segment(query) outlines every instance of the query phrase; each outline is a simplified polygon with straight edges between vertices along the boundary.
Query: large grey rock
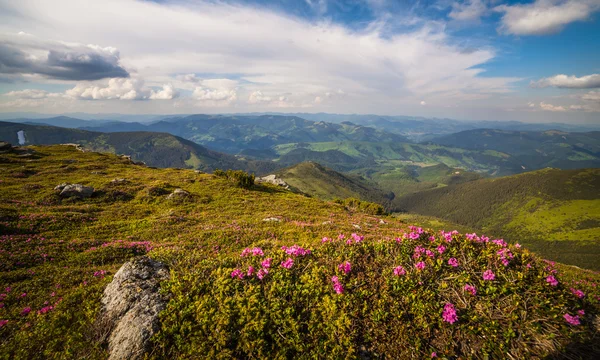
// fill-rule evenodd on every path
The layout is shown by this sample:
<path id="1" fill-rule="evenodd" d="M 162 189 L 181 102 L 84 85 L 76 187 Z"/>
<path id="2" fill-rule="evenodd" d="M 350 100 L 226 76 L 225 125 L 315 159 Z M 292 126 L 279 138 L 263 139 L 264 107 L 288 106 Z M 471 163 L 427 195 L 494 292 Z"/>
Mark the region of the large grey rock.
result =
<path id="1" fill-rule="evenodd" d="M 0 152 L 7 152 L 11 150 L 12 150 L 12 145 L 9 143 L 4 141 L 0 141 Z"/>
<path id="2" fill-rule="evenodd" d="M 86 186 L 79 184 L 72 184 L 62 183 L 54 188 L 55 190 L 60 191 L 60 197 L 71 197 L 86 198 L 91 197 L 94 191 L 93 187 Z"/>
<path id="3" fill-rule="evenodd" d="M 283 179 L 279 178 L 274 174 L 273 174 L 258 178 L 256 180 L 257 183 L 268 183 L 280 186 L 286 189 L 290 189 L 290 186 Z"/>
<path id="4" fill-rule="evenodd" d="M 169 269 L 162 263 L 144 256 L 126 263 L 121 267 L 105 290 L 102 299 L 102 311 L 100 320 L 102 325 L 108 328 L 109 360 L 142 359 L 148 350 L 149 340 L 159 328 L 158 314 L 165 308 L 168 299 L 159 293 L 160 287 L 160 282 L 169 279 Z"/>

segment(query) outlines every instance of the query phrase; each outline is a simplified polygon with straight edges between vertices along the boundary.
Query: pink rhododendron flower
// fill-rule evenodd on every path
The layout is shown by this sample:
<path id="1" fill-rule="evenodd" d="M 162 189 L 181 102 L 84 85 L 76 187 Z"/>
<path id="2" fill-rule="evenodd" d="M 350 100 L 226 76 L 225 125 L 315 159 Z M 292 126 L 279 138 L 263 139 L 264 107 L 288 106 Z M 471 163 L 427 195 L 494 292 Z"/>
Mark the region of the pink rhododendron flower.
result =
<path id="1" fill-rule="evenodd" d="M 27 307 L 23 308 L 23 309 L 20 314 L 23 316 L 27 315 L 31 312 L 31 308 L 30 307 Z"/>
<path id="2" fill-rule="evenodd" d="M 348 274 L 351 270 L 351 263 L 347 261 L 343 263 L 338 265 L 338 270 L 339 270 L 345 273 L 343 274 Z"/>
<path id="3" fill-rule="evenodd" d="M 268 273 L 268 269 L 264 268 L 262 268 L 258 271 L 257 276 L 261 281 Z"/>
<path id="4" fill-rule="evenodd" d="M 255 270 L 253 266 L 249 266 L 247 271 L 247 275 L 250 276 L 252 276 L 254 272 L 254 270 Z"/>
<path id="5" fill-rule="evenodd" d="M 436 352 L 432 352 L 431 354 L 431 358 L 436 358 L 437 357 L 437 353 Z"/>
<path id="6" fill-rule="evenodd" d="M 236 269 L 232 271 L 231 276 L 232 278 L 239 277 L 237 278 L 242 279 L 244 278 L 244 274 L 241 269 Z"/>
<path id="7" fill-rule="evenodd" d="M 459 263 L 457 259 L 455 258 L 451 258 L 448 260 L 448 264 L 454 267 L 458 267 L 459 265 Z"/>
<path id="8" fill-rule="evenodd" d="M 444 307 L 444 310 L 442 316 L 443 320 L 451 324 L 452 324 L 458 320 L 458 319 L 454 305 L 450 303 L 446 303 Z"/>
<path id="9" fill-rule="evenodd" d="M 532 266 L 529 262 L 526 266 L 527 269 L 531 269 L 532 267 Z"/>
<path id="10" fill-rule="evenodd" d="M 483 279 L 489 281 L 491 281 L 495 279 L 495 274 L 490 270 L 485 270 L 483 274 Z"/>
<path id="11" fill-rule="evenodd" d="M 429 238 L 430 242 L 434 242 L 435 241 L 435 237 L 434 236 L 430 236 Z"/>
<path id="12" fill-rule="evenodd" d="M 310 255 L 311 251 L 307 249 L 305 249 L 297 245 L 294 245 L 290 247 L 282 246 L 282 248 L 280 248 L 288 254 L 288 255 L 301 256 Z"/>
<path id="13" fill-rule="evenodd" d="M 54 307 L 52 306 L 48 306 L 44 307 L 38 311 L 38 314 L 45 314 L 54 309 Z"/>
<path id="14" fill-rule="evenodd" d="M 517 242 L 514 246 L 516 247 L 514 248 L 520 249 L 521 247 L 522 246 L 518 243 Z"/>
<path id="15" fill-rule="evenodd" d="M 248 255 L 257 256 L 263 256 L 264 254 L 261 248 L 257 247 L 253 247 L 255 248 L 245 248 L 242 252 L 240 256 L 243 257 L 250 256 Z"/>
<path id="16" fill-rule="evenodd" d="M 581 298 L 585 297 L 585 293 L 583 291 L 576 289 L 572 288 L 570 289 L 573 294 L 579 298 Z"/>
<path id="17" fill-rule="evenodd" d="M 351 235 L 352 237 L 355 242 L 355 243 L 359 243 L 363 241 L 364 240 L 364 236 L 360 236 L 355 233 L 352 233 Z"/>
<path id="18" fill-rule="evenodd" d="M 2 300 L 6 299 L 7 295 L 8 294 L 0 294 L 0 301 L 4 301 Z"/>
<path id="19" fill-rule="evenodd" d="M 475 296 L 477 292 L 475 286 L 469 285 L 471 284 L 466 284 L 464 287 L 464 289 L 465 291 L 470 293 L 474 296 Z"/>
<path id="20" fill-rule="evenodd" d="M 582 309 L 580 310 L 577 311 L 577 312 L 579 316 L 583 316 L 585 315 L 585 311 Z"/>
<path id="21" fill-rule="evenodd" d="M 410 238 L 408 239 L 414 240 L 419 239 L 420 235 L 420 234 L 414 232 L 410 232 L 408 236 Z"/>
<path id="22" fill-rule="evenodd" d="M 266 259 L 261 262 L 261 266 L 264 268 L 270 268 L 272 260 L 272 258 L 268 258 Z"/>
<path id="23" fill-rule="evenodd" d="M 339 278 L 336 276 L 332 276 L 331 280 L 333 284 L 333 288 L 336 293 L 338 294 L 342 294 L 344 291 L 344 289 L 342 285 L 339 281 Z"/>
<path id="24" fill-rule="evenodd" d="M 421 262 L 416 263 L 415 266 L 418 270 L 423 270 L 426 266 L 426 264 L 425 263 L 421 261 Z"/>
<path id="25" fill-rule="evenodd" d="M 406 270 L 401 266 L 398 266 L 394 268 L 393 272 L 395 276 L 401 276 L 406 274 Z"/>
<path id="26" fill-rule="evenodd" d="M 567 313 L 563 315 L 565 319 L 570 325 L 576 326 L 580 325 L 580 321 L 579 316 L 575 315 L 574 316 Z"/>
<path id="27" fill-rule="evenodd" d="M 7 320 L 0 320 L 0 328 L 7 324 L 9 321 Z"/>
<path id="28" fill-rule="evenodd" d="M 558 285 L 558 281 L 557 280 L 554 276 L 550 275 L 546 278 L 546 282 L 550 284 L 552 286 L 556 286 Z"/>
<path id="29" fill-rule="evenodd" d="M 289 258 L 287 259 L 281 263 L 281 266 L 287 269 L 289 269 L 293 266 L 294 262 L 292 258 Z"/>
<path id="30" fill-rule="evenodd" d="M 343 240 L 345 237 L 345 235 L 343 234 L 339 234 L 338 237 L 339 240 Z"/>
<path id="31" fill-rule="evenodd" d="M 25 292 L 21 294 L 20 297 L 23 298 L 27 296 L 27 293 Z"/>
<path id="32" fill-rule="evenodd" d="M 327 237 L 323 237 L 321 242 L 324 243 L 330 242 L 331 240 L 331 239 Z"/>
<path id="33" fill-rule="evenodd" d="M 0 303 L 0 309 L 4 307 L 4 303 Z"/>
<path id="34" fill-rule="evenodd" d="M 446 249 L 446 247 L 442 245 L 439 245 L 437 248 L 437 250 L 439 254 L 443 254 Z"/>

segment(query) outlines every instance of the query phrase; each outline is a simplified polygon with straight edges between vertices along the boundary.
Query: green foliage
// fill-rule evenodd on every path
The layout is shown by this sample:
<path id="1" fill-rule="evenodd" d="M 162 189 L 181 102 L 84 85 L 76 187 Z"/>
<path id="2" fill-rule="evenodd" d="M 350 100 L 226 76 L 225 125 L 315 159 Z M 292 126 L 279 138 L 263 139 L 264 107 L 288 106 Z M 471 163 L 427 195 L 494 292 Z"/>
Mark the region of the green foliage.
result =
<path id="1" fill-rule="evenodd" d="M 225 171 L 218 169 L 214 170 L 214 175 L 219 177 L 223 177 L 234 183 L 237 186 L 242 188 L 249 189 L 254 185 L 255 178 L 254 174 L 249 174 L 241 170 L 229 170 Z"/>
<path id="2" fill-rule="evenodd" d="M 349 358 L 429 358 L 433 351 L 440 357 L 499 358 L 525 358 L 563 355 L 567 343 L 582 343 L 574 355 L 600 350 L 593 340 L 593 316 L 598 310 L 597 300 L 576 297 L 552 266 L 529 253 L 513 247 L 505 248 L 514 255 L 509 266 L 503 266 L 497 253 L 501 245 L 466 240 L 463 236 L 453 235 L 451 243 L 439 235 L 430 241 L 431 233 L 424 232 L 417 240 L 398 241 L 373 237 L 360 241 L 355 239 L 331 241 L 315 246 L 310 255 L 294 256 L 265 243 L 264 256 L 241 256 L 237 254 L 185 263 L 185 268 L 177 266 L 178 275 L 170 280 L 164 290 L 174 295 L 161 319 L 162 329 L 154 339 L 158 358 Z M 446 303 L 454 304 L 458 313 L 458 322 L 451 324 L 443 320 L 442 311 Z M 256 272 L 267 257 L 273 259 L 263 280 L 245 273 L 252 267 Z M 573 314 L 580 310 L 586 312 L 579 327 L 568 325 L 562 315 Z M 433 250 L 434 256 L 414 255 L 416 245 Z M 337 294 L 332 285 L 332 276 L 337 276 L 343 287 L 343 293 Z M 551 286 L 545 279 L 554 273 L 560 280 L 558 287 Z M 494 281 L 483 281 L 482 272 L 492 270 L 496 276 Z M 279 265 L 288 258 L 293 258 L 293 265 L 289 270 Z M 347 274 L 337 267 L 345 261 L 352 265 Z M 393 275 L 396 266 L 404 266 L 406 274 L 399 276 Z M 473 295 L 463 289 L 466 284 L 475 286 L 477 293 Z M 458 267 L 448 265 L 449 258 L 458 258 Z M 418 271 L 413 264 L 423 260 L 425 268 Z M 232 275 L 235 268 L 245 275 L 241 279 Z M 437 252 L 438 245 L 446 248 L 442 255 Z M 593 289 L 590 283 L 584 290 Z"/>
<path id="3" fill-rule="evenodd" d="M 383 206 L 379 204 L 369 202 L 360 200 L 355 198 L 348 198 L 344 199 L 337 199 L 333 201 L 344 206 L 347 210 L 355 212 L 362 212 L 373 215 L 381 215 L 385 214 L 385 210 Z"/>

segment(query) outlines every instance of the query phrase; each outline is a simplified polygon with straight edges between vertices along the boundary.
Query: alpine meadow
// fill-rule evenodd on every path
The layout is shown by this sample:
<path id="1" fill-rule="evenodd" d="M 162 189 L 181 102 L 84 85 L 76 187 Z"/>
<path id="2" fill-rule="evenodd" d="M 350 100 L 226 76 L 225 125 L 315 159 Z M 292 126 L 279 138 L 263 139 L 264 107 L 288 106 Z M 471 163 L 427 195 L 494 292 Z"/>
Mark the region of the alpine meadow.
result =
<path id="1" fill-rule="evenodd" d="M 159 0 L 0 0 L 0 359 L 85 359 L 96 360 L 205 359 L 600 359 L 600 46 L 600 0 Z"/>

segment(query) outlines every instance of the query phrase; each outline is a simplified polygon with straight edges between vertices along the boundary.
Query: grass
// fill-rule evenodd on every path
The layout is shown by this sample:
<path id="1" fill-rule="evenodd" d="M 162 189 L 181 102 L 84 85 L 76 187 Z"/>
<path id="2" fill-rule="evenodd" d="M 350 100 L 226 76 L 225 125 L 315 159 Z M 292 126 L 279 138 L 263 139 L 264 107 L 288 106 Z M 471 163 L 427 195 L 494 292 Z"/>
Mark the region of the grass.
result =
<path id="1" fill-rule="evenodd" d="M 552 270 L 539 257 L 510 245 L 514 258 L 506 269 L 499 264 L 496 245 L 468 241 L 458 234 L 450 244 L 437 232 L 433 243 L 424 232 L 417 240 L 395 241 L 418 229 L 408 227 L 407 219 L 359 213 L 344 205 L 301 196 L 266 185 L 243 189 L 225 177 L 196 173 L 192 170 L 156 169 L 134 165 L 113 155 L 78 151 L 68 146 L 31 147 L 13 154 L 0 154 L 0 290 L 1 296 L 0 359 L 61 358 L 106 359 L 106 344 L 99 341 L 95 326 L 101 293 L 119 267 L 133 256 L 147 254 L 168 264 L 173 278 L 162 286 L 171 297 L 167 310 L 161 314 L 162 326 L 153 343 L 152 358 L 337 357 L 425 357 L 436 351 L 440 357 L 539 357 L 566 354 L 584 356 L 595 353 L 593 320 L 599 313 L 598 273 L 558 266 L 559 286 L 549 286 L 545 280 Z M 239 258 L 242 248 L 260 246 L 273 261 L 272 270 L 262 283 L 254 277 L 241 280 L 231 278 L 231 271 L 257 265 L 258 258 Z M 61 182 L 79 183 L 95 187 L 95 195 L 85 200 L 61 199 L 52 188 Z M 433 249 L 443 243 L 449 248 L 443 256 L 421 258 L 428 265 L 423 273 L 413 270 L 415 245 Z M 310 256 L 296 258 L 289 272 L 278 265 L 289 256 L 280 247 L 296 244 L 313 250 Z M 459 321 L 449 325 L 440 315 L 446 302 L 456 305 Z M 337 239 L 340 233 L 351 239 L 354 232 L 365 238 L 348 246 L 344 241 L 320 242 L 323 237 Z M 567 324 L 562 315 L 584 309 L 579 327 Z M 168 201 L 166 195 L 179 187 L 191 193 L 191 197 Z M 480 271 L 492 267 L 499 278 L 493 283 L 482 282 Z M 478 296 L 469 298 L 461 288 L 469 281 L 478 286 Z M 339 276 L 345 292 L 337 295 L 332 289 L 331 276 Z M 345 260 L 353 263 L 350 274 L 339 273 L 336 266 Z M 393 277 L 392 269 L 400 264 L 408 269 L 405 277 Z M 462 265 L 457 268 L 446 265 L 449 257 L 457 257 Z M 582 300 L 570 293 L 573 286 L 587 293 Z M 126 178 L 125 183 L 111 184 L 114 178 Z M 274 217 L 280 221 L 262 221 Z"/>

